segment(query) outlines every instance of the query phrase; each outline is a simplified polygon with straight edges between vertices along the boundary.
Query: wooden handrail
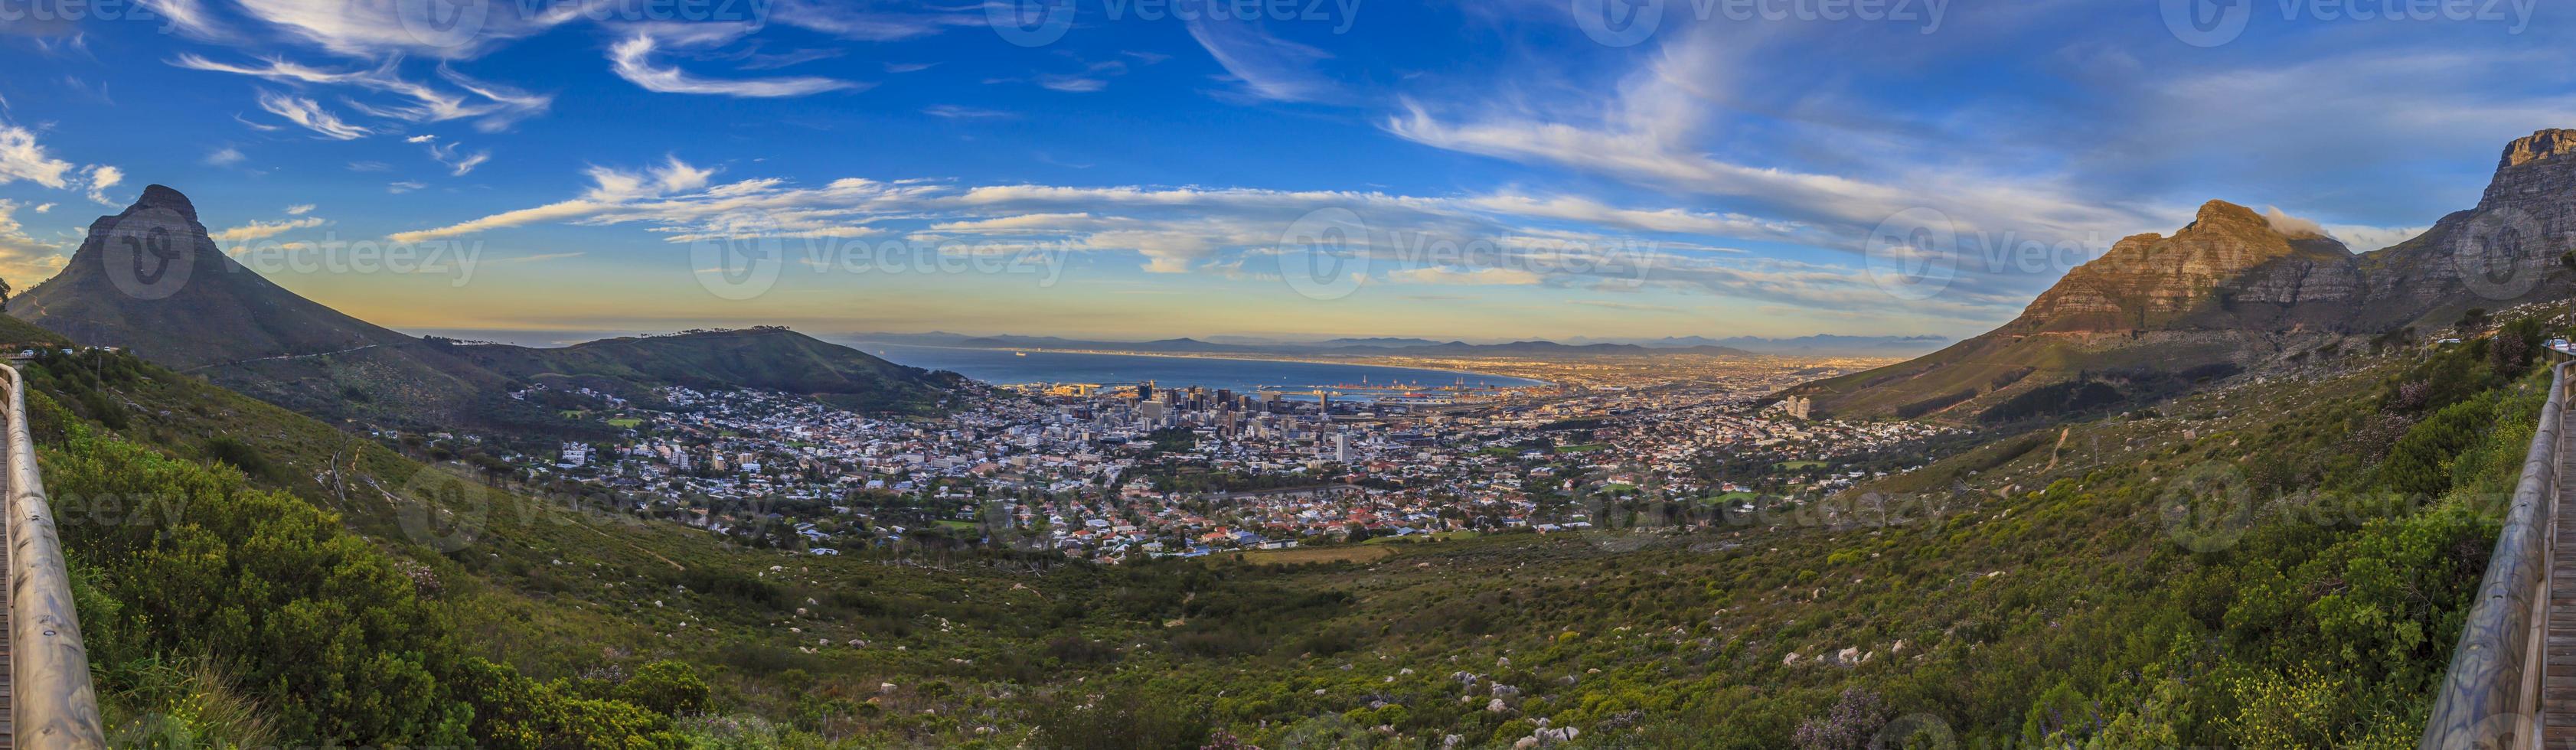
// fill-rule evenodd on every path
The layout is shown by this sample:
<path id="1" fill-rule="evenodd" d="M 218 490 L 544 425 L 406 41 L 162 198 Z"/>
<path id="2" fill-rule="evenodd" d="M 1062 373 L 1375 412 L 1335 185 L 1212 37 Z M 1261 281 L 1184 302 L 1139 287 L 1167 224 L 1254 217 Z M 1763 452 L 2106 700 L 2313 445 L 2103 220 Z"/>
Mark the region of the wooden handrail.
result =
<path id="1" fill-rule="evenodd" d="M 2553 381 L 2506 517 L 2427 722 L 2419 747 L 2425 750 L 2538 747 L 2540 726 L 2539 713 L 2546 636 L 2553 521 L 2559 499 L 2558 453 L 2569 363 L 2553 367 Z"/>
<path id="2" fill-rule="evenodd" d="M 46 498 L 25 413 L 24 379 L 15 367 L 0 365 L 8 374 L 7 427 L 9 621 L 13 746 L 17 748 L 84 750 L 107 748 L 101 717 L 54 518 Z"/>

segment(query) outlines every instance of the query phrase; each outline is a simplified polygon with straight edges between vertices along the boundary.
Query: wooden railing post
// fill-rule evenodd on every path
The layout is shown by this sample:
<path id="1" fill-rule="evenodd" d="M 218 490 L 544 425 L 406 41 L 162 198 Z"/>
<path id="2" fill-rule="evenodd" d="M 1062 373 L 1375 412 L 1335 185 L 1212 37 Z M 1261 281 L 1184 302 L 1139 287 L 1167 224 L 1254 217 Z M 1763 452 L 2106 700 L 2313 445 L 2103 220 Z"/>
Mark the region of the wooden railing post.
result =
<path id="1" fill-rule="evenodd" d="M 90 750 L 108 747 L 54 518 L 46 498 L 25 413 L 24 379 L 16 368 L 0 365 L 8 373 L 7 433 L 10 653 L 13 739 L 15 748 Z"/>
<path id="2" fill-rule="evenodd" d="M 2541 720 L 2539 714 L 2546 637 L 2551 541 L 2558 498 L 2558 456 L 2562 419 L 2569 387 L 2566 363 L 2554 367 L 2552 384 L 2495 547 L 2438 692 L 2419 747 L 2428 750 L 2538 747 Z"/>

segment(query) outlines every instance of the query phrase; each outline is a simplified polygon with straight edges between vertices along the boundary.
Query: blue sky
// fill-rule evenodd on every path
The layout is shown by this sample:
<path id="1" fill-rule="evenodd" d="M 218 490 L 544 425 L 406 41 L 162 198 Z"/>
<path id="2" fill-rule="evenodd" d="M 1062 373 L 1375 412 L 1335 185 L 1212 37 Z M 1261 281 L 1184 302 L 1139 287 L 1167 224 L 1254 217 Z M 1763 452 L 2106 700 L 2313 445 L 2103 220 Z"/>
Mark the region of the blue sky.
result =
<path id="1" fill-rule="evenodd" d="M 2377 249 L 2474 202 L 2505 142 L 2543 127 L 2576 126 L 2566 9 L 2507 2 L 2350 18 L 2352 3 L 1830 2 L 1823 0 L 1515 0 L 1234 4 L 1075 0 L 1070 24 L 995 27 L 995 19 L 1044 19 L 1060 0 L 918 3 L 793 0 L 128 0 L 0 0 L 0 274 L 23 288 L 61 265 L 90 221 L 158 182 L 189 193 L 225 248 L 295 291 L 395 328 L 595 331 L 782 323 L 821 333 L 937 330 L 1111 337 L 1400 335 L 1474 339 L 1843 334 L 1975 334 L 2007 319 L 2058 275 L 2132 233 L 2173 231 L 2202 200 L 2221 198 L 2318 221 L 2359 250 Z M 1935 240 L 1947 259 L 1918 274 L 1922 250 L 1883 242 L 1890 230 Z M 2217 23 L 2169 23 L 2168 5 Z"/>

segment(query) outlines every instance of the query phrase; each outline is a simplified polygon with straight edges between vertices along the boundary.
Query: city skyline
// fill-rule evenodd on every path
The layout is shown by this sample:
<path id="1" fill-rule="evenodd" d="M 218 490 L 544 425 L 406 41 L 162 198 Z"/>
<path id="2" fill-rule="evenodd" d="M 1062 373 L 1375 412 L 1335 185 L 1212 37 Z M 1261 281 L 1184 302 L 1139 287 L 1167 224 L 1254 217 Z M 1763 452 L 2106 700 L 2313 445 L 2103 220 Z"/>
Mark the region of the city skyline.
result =
<path id="1" fill-rule="evenodd" d="M 234 257 L 296 292 L 401 330 L 642 331 L 776 323 L 824 333 L 949 331 L 1099 338 L 1413 336 L 1450 340 L 1934 334 L 1960 339 L 2011 318 L 2040 289 L 2120 236 L 2178 229 L 2202 200 L 2222 197 L 2325 228 L 2361 251 L 2392 244 L 2475 199 L 2497 142 L 2576 119 L 2557 49 L 2569 26 L 2526 5 L 2461 23 L 2283 22 L 2268 5 L 2233 32 L 2173 24 L 2151 4 L 2107 14 L 2074 2 L 2005 8 L 1910 3 L 1911 18 L 1732 15 L 1731 5 L 1663 4 L 1621 26 L 1590 15 L 1623 3 L 1266 4 L 1245 18 L 1209 18 L 1204 5 L 1084 4 L 1065 26 L 984 6 L 809 3 L 356 2 L 339 9 L 275 1 L 147 0 L 7 18 L 0 56 L 27 74 L 0 81 L 0 275 L 24 290 L 62 264 L 92 216 L 113 212 L 151 182 L 186 190 Z M 1885 283 L 1877 231 L 1927 217 L 1956 232 L 1957 271 L 1929 287 Z"/>

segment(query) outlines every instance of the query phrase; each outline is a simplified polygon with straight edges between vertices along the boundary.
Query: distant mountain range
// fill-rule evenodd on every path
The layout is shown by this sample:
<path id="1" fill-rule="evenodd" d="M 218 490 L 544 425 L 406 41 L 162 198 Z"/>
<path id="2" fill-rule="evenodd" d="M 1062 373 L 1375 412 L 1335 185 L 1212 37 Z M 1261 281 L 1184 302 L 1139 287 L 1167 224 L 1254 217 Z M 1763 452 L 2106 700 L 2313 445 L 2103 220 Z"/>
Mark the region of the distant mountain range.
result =
<path id="1" fill-rule="evenodd" d="M 1503 356 L 1561 357 L 1683 355 L 1722 356 L 1748 356 L 1758 352 L 1710 343 L 1672 343 L 1680 340 L 1666 339 L 1655 345 L 1599 342 L 1572 344 L 1538 340 L 1485 344 L 1410 338 L 1347 338 L 1318 341 L 1270 341 L 1236 337 L 1223 342 L 1186 338 L 1145 341 L 1107 341 L 1035 336 L 978 336 L 941 332 L 909 334 L 874 333 L 849 336 L 853 342 L 972 348 L 1110 351 L 1162 354 L 1333 356 L 1429 356 L 1452 357 Z"/>
<path id="2" fill-rule="evenodd" d="M 757 388 L 805 394 L 852 409 L 882 412 L 931 411 L 962 378 L 892 364 L 864 353 L 777 328 L 614 339 L 558 349 L 479 345 L 413 337 L 349 316 L 281 288 L 219 251 L 184 194 L 153 184 L 124 212 L 94 221 L 83 244 L 60 274 L 8 303 L 10 315 L 85 344 L 122 346 L 158 364 L 204 377 L 246 394 L 331 421 L 358 420 L 397 426 L 474 428 L 529 435 L 553 435 L 603 429 L 506 396 L 511 391 L 550 382 L 629 394 L 666 385 Z"/>
<path id="3" fill-rule="evenodd" d="M 2310 225 L 2280 220 L 2222 200 L 2205 203 L 2192 223 L 2169 237 L 2153 233 L 2124 238 L 2103 256 L 2074 269 L 2032 302 L 2018 318 L 1986 334 L 1905 363 L 1799 386 L 1783 394 L 1811 397 L 1818 412 L 1850 416 L 1924 416 L 1987 422 L 2106 402 L 2172 387 L 2174 378 L 2196 379 L 2328 352 L 2361 338 L 2409 329 L 2428 331 L 2449 326 L 2470 308 L 2498 309 L 2570 296 L 2570 273 L 2559 259 L 2576 241 L 2576 130 L 2546 130 L 2508 144 L 2479 206 L 2449 215 L 2420 237 L 2362 256 Z"/>

